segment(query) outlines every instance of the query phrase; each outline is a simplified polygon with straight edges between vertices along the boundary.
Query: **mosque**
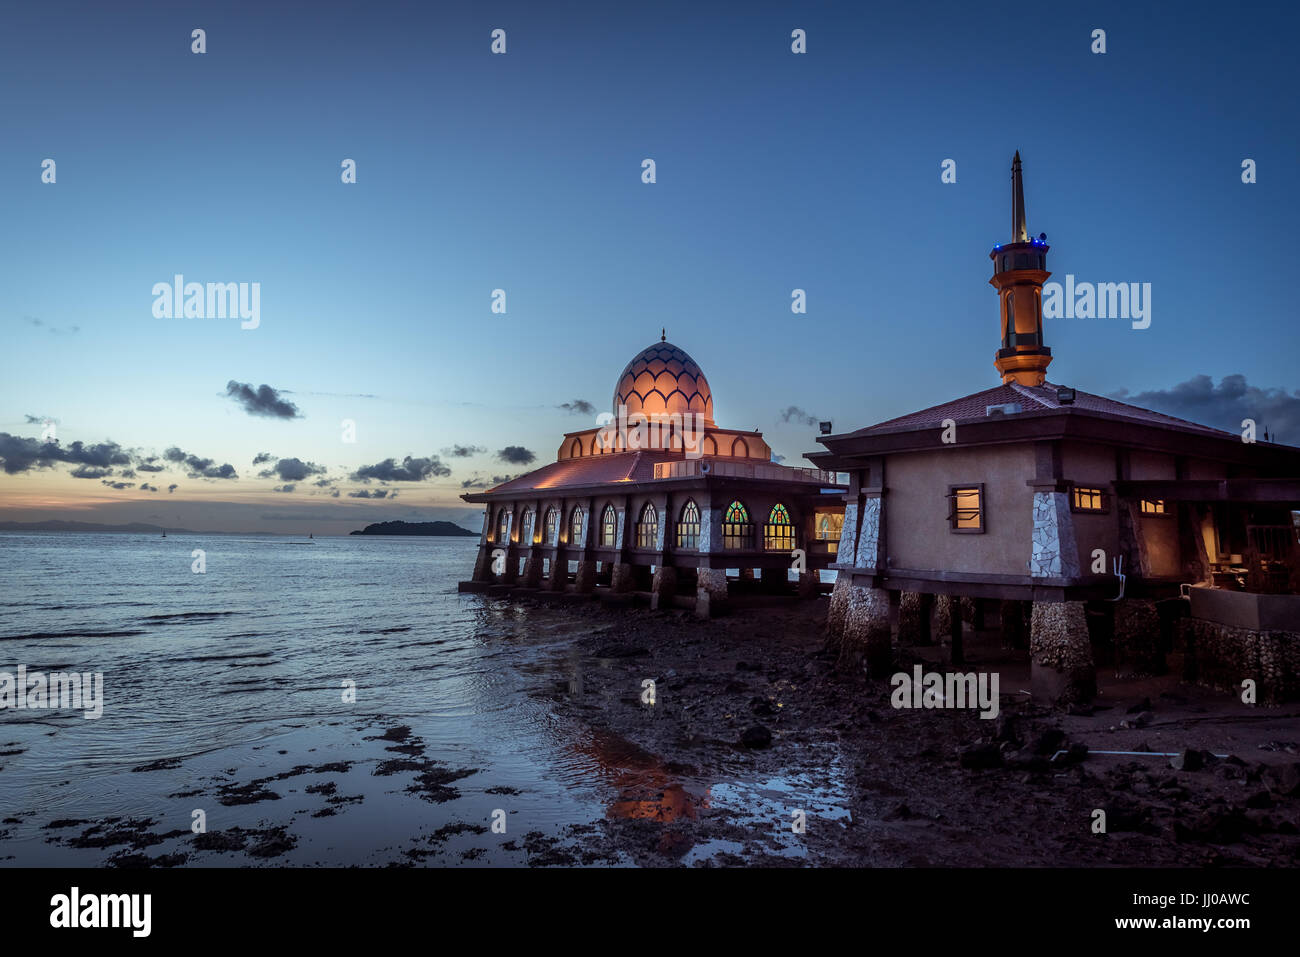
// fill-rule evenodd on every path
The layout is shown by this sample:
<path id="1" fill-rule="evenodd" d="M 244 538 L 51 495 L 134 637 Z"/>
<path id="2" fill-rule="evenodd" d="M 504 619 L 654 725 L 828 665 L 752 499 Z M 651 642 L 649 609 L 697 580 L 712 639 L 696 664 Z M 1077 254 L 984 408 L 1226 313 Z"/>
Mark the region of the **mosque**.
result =
<path id="1" fill-rule="evenodd" d="M 472 582 L 461 582 L 462 591 L 482 591 L 493 585 L 566 594 L 643 595 L 653 607 L 687 607 L 703 618 L 717 613 L 735 589 L 813 595 L 821 591 L 820 573 L 834 558 L 843 516 L 845 487 L 832 472 L 776 464 L 761 433 L 719 427 L 714 420 L 714 397 L 702 369 L 684 350 L 666 341 L 666 334 L 632 358 L 616 379 L 612 408 L 597 427 L 563 435 L 555 462 L 482 492 L 462 495 L 463 500 L 485 505 L 484 527 Z"/>
<path id="2" fill-rule="evenodd" d="M 989 252 L 1000 317 L 995 387 L 854 431 L 822 435 L 810 469 L 775 464 L 761 434 L 716 427 L 712 392 L 698 364 L 663 338 L 634 357 L 617 378 L 609 423 L 563 436 L 556 462 L 463 500 L 485 505 L 484 526 L 473 579 L 461 589 L 643 595 L 654 608 L 677 604 L 707 618 L 736 593 L 759 590 L 817 596 L 823 569 L 836 573 L 827 625 L 840 662 L 883 678 L 894 671 L 898 646 L 945 642 L 950 663 L 961 664 L 966 631 L 999 630 L 1005 649 L 1028 651 L 1035 699 L 1067 705 L 1093 696 L 1098 666 L 1129 674 L 1162 674 L 1168 650 L 1182 651 L 1185 678 L 1239 693 L 1248 679 L 1267 703 L 1300 697 L 1300 549 L 1293 515 L 1300 510 L 1300 448 L 1253 440 L 1048 381 L 1042 298 L 1050 246 L 1028 232 L 1020 153 L 1012 163 L 1012 236 Z"/>

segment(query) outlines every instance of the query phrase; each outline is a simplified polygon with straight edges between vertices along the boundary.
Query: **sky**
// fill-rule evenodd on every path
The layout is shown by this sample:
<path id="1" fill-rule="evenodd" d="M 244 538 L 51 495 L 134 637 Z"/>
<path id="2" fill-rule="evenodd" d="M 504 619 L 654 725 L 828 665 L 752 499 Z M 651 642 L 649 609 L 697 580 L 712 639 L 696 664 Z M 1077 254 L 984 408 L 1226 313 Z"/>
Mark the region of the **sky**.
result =
<path id="1" fill-rule="evenodd" d="M 0 39 L 5 148 L 0 154 L 0 520 L 139 521 L 225 531 L 345 533 L 370 521 L 452 519 L 477 531 L 480 513 L 460 493 L 553 461 L 564 432 L 594 427 L 626 362 L 665 331 L 704 368 L 720 426 L 760 430 L 788 465 L 815 449 L 816 419 L 845 432 L 997 384 L 998 314 L 988 251 L 1011 238 L 1009 168 L 1015 150 L 1023 157 L 1029 233 L 1047 232 L 1053 281 L 1150 283 L 1150 326 L 1109 318 L 1046 319 L 1051 380 L 1235 430 L 1243 414 L 1300 445 L 1300 341 L 1291 278 L 1298 255 L 1296 7 L 1288 4 L 1059 3 L 1005 8 L 963 3 L 214 3 L 41 3 L 12 8 Z M 259 284 L 259 321 L 159 315 L 154 285 L 185 282 Z M 50 422 L 60 451 L 38 455 Z M 807 313 L 791 312 L 792 290 L 805 290 Z M 791 52 L 793 30 L 805 30 L 807 53 Z M 193 29 L 205 30 L 206 53 L 192 53 Z M 505 30 L 506 53 L 491 52 L 493 30 Z M 356 161 L 356 183 L 342 182 L 344 160 Z M 643 159 L 655 160 L 655 183 L 643 183 Z M 1243 160 L 1254 160 L 1256 182 L 1242 183 Z"/>

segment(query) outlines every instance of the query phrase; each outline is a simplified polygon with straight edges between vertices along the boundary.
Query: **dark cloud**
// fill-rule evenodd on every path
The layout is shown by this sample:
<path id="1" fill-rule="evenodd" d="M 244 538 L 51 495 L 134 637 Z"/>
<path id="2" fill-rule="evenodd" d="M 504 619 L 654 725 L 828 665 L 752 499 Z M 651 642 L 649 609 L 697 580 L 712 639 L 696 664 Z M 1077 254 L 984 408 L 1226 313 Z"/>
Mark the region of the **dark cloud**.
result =
<path id="1" fill-rule="evenodd" d="M 814 426 L 818 424 L 818 419 L 799 407 L 791 405 L 780 413 L 781 420 L 785 422 L 794 422 L 805 425 Z"/>
<path id="2" fill-rule="evenodd" d="M 141 491 L 147 491 L 155 493 L 159 491 L 158 487 L 152 486 L 146 482 L 147 483 L 141 483 L 140 488 Z"/>
<path id="3" fill-rule="evenodd" d="M 266 478 L 277 477 L 284 482 L 295 482 L 305 480 L 310 476 L 323 474 L 328 470 L 324 467 L 313 463 L 305 462 L 295 457 L 279 459 L 273 467 L 259 473 L 259 477 Z"/>
<path id="4" fill-rule="evenodd" d="M 252 461 L 252 465 L 258 465 L 271 461 L 276 458 L 271 452 L 264 452 L 258 454 Z"/>
<path id="5" fill-rule="evenodd" d="M 1152 390 L 1135 394 L 1122 390 L 1110 396 L 1115 399 L 1202 424 L 1238 433 L 1242 430 L 1242 419 L 1254 419 L 1260 440 L 1265 429 L 1289 444 L 1300 444 L 1300 390 L 1290 393 L 1280 388 L 1263 388 L 1249 385 L 1243 374 L 1224 376 L 1217 387 L 1210 376 L 1198 375 L 1167 390 Z"/>
<path id="6" fill-rule="evenodd" d="M 82 465 L 73 470 L 69 473 L 72 477 L 80 479 L 100 479 L 107 475 L 111 475 L 113 471 L 111 468 L 101 468 L 93 466 Z"/>
<path id="7" fill-rule="evenodd" d="M 340 497 L 340 493 L 339 489 L 335 488 L 330 492 L 330 497 L 335 498 Z"/>
<path id="8" fill-rule="evenodd" d="M 286 484 L 273 487 L 272 491 L 282 493 L 290 493 L 294 492 L 296 488 L 296 484 Z"/>
<path id="9" fill-rule="evenodd" d="M 353 473 L 351 477 L 352 481 L 410 482 L 423 481 L 432 476 L 443 477 L 451 474 L 451 470 L 443 464 L 437 456 L 417 459 L 407 455 L 399 467 L 394 458 L 389 458 L 375 465 L 363 466 Z"/>
<path id="10" fill-rule="evenodd" d="M 496 486 L 511 480 L 517 476 L 511 475 L 494 475 L 489 478 L 476 474 L 472 477 L 461 482 L 461 489 L 484 489 Z"/>
<path id="11" fill-rule="evenodd" d="M 534 453 L 527 449 L 519 446 L 507 446 L 496 453 L 499 460 L 512 464 L 527 464 L 533 462 L 536 457 Z"/>
<path id="12" fill-rule="evenodd" d="M 594 405 L 586 400 L 579 399 L 575 399 L 570 402 L 562 403 L 557 407 L 571 414 L 580 415 L 590 415 L 594 414 L 596 410 Z"/>
<path id="13" fill-rule="evenodd" d="M 397 490 L 387 490 L 382 488 L 373 490 L 363 489 L 347 493 L 348 497 L 363 499 L 374 499 L 397 498 Z"/>
<path id="14" fill-rule="evenodd" d="M 237 479 L 238 475 L 230 464 L 216 465 L 213 459 L 200 457 L 183 451 L 177 447 L 171 447 L 164 452 L 164 457 L 167 461 L 182 465 L 187 469 L 187 478 Z"/>
<path id="15" fill-rule="evenodd" d="M 6 473 L 15 474 L 35 468 L 47 468 L 59 463 L 64 463 L 104 468 L 120 465 L 130 465 L 132 461 L 130 454 L 116 443 L 108 441 L 91 445 L 87 445 L 79 441 L 63 446 L 56 442 L 42 442 L 36 439 L 14 436 L 8 433 L 0 433 L 0 456 Z"/>
<path id="16" fill-rule="evenodd" d="M 486 452 L 487 448 L 470 445 L 454 445 L 449 448 L 442 449 L 442 454 L 452 457 L 456 457 L 463 458 Z"/>
<path id="17" fill-rule="evenodd" d="M 110 481 L 105 479 L 106 480 L 101 480 L 101 484 L 111 488 L 120 490 L 134 487 L 135 483 L 131 482 Z M 77 476 L 80 477 L 88 477 L 86 476 Z"/>
<path id="18" fill-rule="evenodd" d="M 165 467 L 160 465 L 154 464 L 155 458 L 151 457 L 148 459 L 144 460 L 135 467 L 140 471 L 151 473 L 155 473 L 164 471 Z"/>
<path id="19" fill-rule="evenodd" d="M 168 490 L 169 494 L 174 492 L 179 486 L 173 483 L 174 484 L 169 485 Z"/>
<path id="20" fill-rule="evenodd" d="M 227 396 L 235 400 L 251 415 L 276 418 L 289 419 L 302 417 L 298 409 L 292 402 L 281 398 L 279 391 L 266 384 L 254 388 L 251 383 L 241 383 L 231 379 L 227 385 Z"/>
<path id="21" fill-rule="evenodd" d="M 118 474 L 123 478 L 136 478 L 136 473 L 134 469 L 124 469 Z"/>
<path id="22" fill-rule="evenodd" d="M 26 413 L 24 417 L 27 424 L 38 424 L 43 425 L 47 423 L 51 423 L 56 425 L 60 424 L 60 420 L 49 416 L 36 416 Z"/>

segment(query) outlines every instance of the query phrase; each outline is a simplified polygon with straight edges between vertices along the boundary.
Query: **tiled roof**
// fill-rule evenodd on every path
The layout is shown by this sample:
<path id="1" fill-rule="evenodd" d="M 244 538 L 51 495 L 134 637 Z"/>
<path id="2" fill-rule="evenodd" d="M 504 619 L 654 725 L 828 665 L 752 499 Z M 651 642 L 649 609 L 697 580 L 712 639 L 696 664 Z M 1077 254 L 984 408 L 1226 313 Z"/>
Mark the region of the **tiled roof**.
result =
<path id="1" fill-rule="evenodd" d="M 584 486 L 627 481 L 634 482 L 651 481 L 654 476 L 654 465 L 658 462 L 681 458 L 680 453 L 648 451 L 633 451 L 564 459 L 530 472 L 487 490 L 491 493 L 496 493 Z"/>
<path id="2" fill-rule="evenodd" d="M 1018 403 L 1023 412 L 1081 410 L 1189 432 L 1201 433 L 1218 437 L 1231 436 L 1227 432 L 1078 390 L 1074 403 L 1063 405 L 1057 401 L 1057 385 L 1050 383 L 1037 387 L 1014 384 L 1005 384 L 873 425 L 851 433 L 857 437 L 879 433 L 938 428 L 944 419 L 952 419 L 957 422 L 985 419 L 988 406 Z"/>

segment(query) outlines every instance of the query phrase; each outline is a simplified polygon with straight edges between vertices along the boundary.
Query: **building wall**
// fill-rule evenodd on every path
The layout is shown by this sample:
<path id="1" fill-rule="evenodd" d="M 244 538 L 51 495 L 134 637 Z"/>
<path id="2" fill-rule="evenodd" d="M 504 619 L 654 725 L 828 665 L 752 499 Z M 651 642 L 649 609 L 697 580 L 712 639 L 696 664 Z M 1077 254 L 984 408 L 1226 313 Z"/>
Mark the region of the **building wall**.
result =
<path id="1" fill-rule="evenodd" d="M 885 469 L 885 516 L 886 552 L 892 568 L 949 570 L 958 572 L 1026 576 L 1032 537 L 1032 491 L 1025 483 L 1035 475 L 1035 459 L 1031 445 L 928 451 L 890 456 Z M 985 533 L 961 534 L 949 530 L 947 493 L 950 485 L 984 484 Z"/>

